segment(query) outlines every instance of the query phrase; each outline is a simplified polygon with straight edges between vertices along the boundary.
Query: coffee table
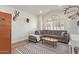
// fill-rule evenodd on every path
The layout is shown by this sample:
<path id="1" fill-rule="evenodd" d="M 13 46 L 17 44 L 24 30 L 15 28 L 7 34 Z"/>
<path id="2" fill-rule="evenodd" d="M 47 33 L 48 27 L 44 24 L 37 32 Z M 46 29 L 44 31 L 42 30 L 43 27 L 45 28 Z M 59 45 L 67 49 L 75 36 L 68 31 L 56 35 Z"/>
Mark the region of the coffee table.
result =
<path id="1" fill-rule="evenodd" d="M 42 44 L 45 43 L 51 44 L 53 47 L 57 46 L 57 44 L 58 40 L 54 38 L 48 37 L 43 37 L 41 38 L 42 40 Z"/>

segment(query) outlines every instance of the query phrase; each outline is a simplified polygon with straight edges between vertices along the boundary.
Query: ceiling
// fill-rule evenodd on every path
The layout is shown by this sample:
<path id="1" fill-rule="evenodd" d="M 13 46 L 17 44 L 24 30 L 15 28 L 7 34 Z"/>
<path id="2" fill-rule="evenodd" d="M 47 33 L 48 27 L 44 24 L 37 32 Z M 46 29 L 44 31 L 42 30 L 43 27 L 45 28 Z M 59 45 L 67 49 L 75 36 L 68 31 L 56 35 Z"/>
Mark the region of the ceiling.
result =
<path id="1" fill-rule="evenodd" d="M 26 11 L 36 15 L 45 14 L 51 11 L 53 11 L 57 10 L 57 11 L 63 8 L 60 7 L 62 6 L 54 5 L 11 5 L 9 6 L 17 9 L 20 9 L 24 11 Z M 41 10 L 41 14 L 40 12 Z"/>

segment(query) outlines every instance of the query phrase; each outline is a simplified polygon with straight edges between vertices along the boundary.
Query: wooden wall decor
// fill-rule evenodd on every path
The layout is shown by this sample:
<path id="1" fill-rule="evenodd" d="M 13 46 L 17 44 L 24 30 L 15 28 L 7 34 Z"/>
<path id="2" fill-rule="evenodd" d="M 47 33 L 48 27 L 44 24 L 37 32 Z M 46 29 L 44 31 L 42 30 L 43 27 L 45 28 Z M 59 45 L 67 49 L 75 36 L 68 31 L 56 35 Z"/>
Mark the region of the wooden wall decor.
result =
<path id="1" fill-rule="evenodd" d="M 73 6 L 68 5 L 64 10 L 64 14 L 68 16 L 68 18 L 73 20 L 74 19 L 77 17 L 79 17 L 79 6 L 75 5 L 76 6 L 72 5 Z"/>
<path id="2" fill-rule="evenodd" d="M 7 13 L 1 12 L 0 13 L 0 54 L 4 54 L 11 53 L 11 23 L 12 15 Z"/>

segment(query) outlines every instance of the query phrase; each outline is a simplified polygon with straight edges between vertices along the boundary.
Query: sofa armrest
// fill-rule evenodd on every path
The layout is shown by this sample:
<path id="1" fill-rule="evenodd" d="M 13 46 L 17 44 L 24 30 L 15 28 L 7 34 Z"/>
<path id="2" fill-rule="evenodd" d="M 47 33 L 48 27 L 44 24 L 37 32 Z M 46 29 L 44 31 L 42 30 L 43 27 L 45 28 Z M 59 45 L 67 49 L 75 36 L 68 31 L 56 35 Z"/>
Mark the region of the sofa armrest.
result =
<path id="1" fill-rule="evenodd" d="M 70 39 L 70 36 L 67 32 L 64 36 L 67 41 L 68 39 L 68 43 Z"/>
<path id="2" fill-rule="evenodd" d="M 40 41 L 40 35 L 30 34 L 30 36 L 34 37 L 37 41 Z"/>

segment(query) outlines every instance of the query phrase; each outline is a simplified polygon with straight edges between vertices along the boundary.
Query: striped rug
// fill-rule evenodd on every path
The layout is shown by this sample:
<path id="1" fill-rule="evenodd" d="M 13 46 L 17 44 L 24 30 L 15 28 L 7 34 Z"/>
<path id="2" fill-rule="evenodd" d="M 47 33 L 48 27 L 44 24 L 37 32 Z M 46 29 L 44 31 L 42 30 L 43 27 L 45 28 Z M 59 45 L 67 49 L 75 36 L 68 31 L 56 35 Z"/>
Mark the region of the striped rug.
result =
<path id="1" fill-rule="evenodd" d="M 12 50 L 12 53 L 15 54 L 69 54 L 68 47 L 68 45 L 63 43 L 57 43 L 57 47 L 54 47 L 51 45 L 39 43 L 32 43 L 32 42 L 28 44 L 23 45 L 25 46 L 20 46 Z"/>

